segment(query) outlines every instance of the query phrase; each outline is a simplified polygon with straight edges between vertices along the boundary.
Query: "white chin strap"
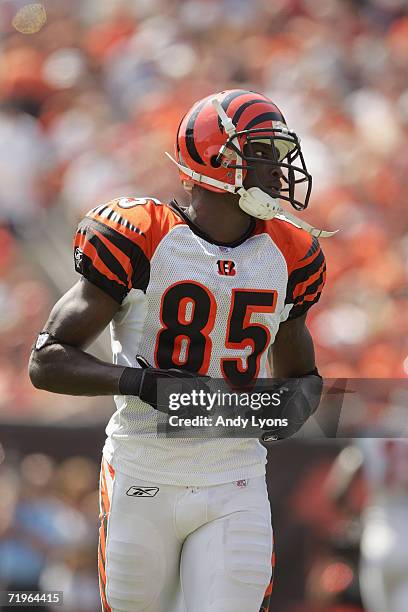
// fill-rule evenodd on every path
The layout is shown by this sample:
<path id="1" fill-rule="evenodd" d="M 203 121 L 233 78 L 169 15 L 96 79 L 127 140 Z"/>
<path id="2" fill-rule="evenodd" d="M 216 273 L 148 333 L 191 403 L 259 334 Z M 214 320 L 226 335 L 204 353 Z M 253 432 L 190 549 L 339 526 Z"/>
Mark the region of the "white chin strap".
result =
<path id="1" fill-rule="evenodd" d="M 279 203 L 279 200 L 272 198 L 269 194 L 256 187 L 252 187 L 246 190 L 243 186 L 243 173 L 241 168 L 235 168 L 235 180 L 234 185 L 220 181 L 196 172 L 185 166 L 177 162 L 167 151 L 166 154 L 173 163 L 186 175 L 196 182 L 206 184 L 224 191 L 240 195 L 239 205 L 242 210 L 251 216 L 264 220 L 269 220 L 278 215 L 285 218 L 314 236 L 323 238 L 333 236 L 338 230 L 331 232 L 317 229 L 283 209 Z M 236 146 L 240 151 L 240 144 L 238 138 L 233 138 L 236 134 L 236 128 L 233 123 L 231 118 L 229 118 L 218 100 L 215 98 L 211 101 L 219 116 L 225 131 L 230 139 L 232 137 Z M 220 155 L 223 155 L 225 151 L 225 144 L 220 148 Z M 238 154 L 235 154 L 238 164 Z"/>
<path id="2" fill-rule="evenodd" d="M 283 217 L 314 236 L 324 238 L 333 236 L 338 230 L 331 232 L 315 228 L 306 222 L 300 219 L 283 208 L 279 203 L 278 199 L 274 199 L 268 194 L 256 187 L 252 187 L 248 189 L 241 188 L 238 192 L 240 196 L 239 204 L 240 208 L 248 214 L 257 218 L 265 220 L 269 220 L 276 216 Z"/>
<path id="3" fill-rule="evenodd" d="M 239 205 L 242 210 L 251 216 L 264 220 L 269 220 L 278 215 L 279 216 L 286 219 L 314 236 L 324 238 L 333 236 L 338 230 L 331 232 L 315 228 L 303 220 L 290 213 L 279 204 L 279 200 L 273 198 L 265 192 L 255 186 L 247 189 L 222 182 L 202 174 L 198 173 L 183 165 L 177 162 L 170 154 L 166 152 L 167 157 L 186 175 L 197 182 L 213 186 L 218 188 L 224 191 L 240 195 Z"/>
<path id="4" fill-rule="evenodd" d="M 278 200 L 271 197 L 267 193 L 256 187 L 252 187 L 248 189 L 242 188 L 237 191 L 240 196 L 239 203 L 240 208 L 245 212 L 250 215 L 260 219 L 267 220 L 271 219 L 283 211 Z"/>

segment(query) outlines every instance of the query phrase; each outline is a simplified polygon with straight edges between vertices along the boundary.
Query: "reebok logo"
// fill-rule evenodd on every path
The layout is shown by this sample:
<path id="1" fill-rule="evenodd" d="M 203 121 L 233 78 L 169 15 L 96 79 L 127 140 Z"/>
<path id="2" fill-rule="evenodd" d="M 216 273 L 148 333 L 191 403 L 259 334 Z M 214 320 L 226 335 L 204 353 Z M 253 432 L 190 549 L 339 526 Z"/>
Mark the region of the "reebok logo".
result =
<path id="1" fill-rule="evenodd" d="M 158 487 L 140 487 L 132 486 L 127 490 L 126 495 L 130 496 L 139 497 L 153 497 L 158 493 L 159 489 Z"/>

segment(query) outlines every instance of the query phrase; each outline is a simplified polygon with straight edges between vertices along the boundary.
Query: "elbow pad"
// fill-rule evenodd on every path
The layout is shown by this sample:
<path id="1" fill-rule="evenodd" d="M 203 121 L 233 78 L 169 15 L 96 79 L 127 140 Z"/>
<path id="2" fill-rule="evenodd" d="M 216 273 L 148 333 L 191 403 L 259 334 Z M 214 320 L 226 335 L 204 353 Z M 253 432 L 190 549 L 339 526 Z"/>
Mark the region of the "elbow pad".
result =
<path id="1" fill-rule="evenodd" d="M 296 433 L 317 409 L 319 405 L 323 388 L 323 379 L 318 373 L 317 368 L 312 372 L 302 377 L 296 378 L 285 379 L 281 381 L 277 390 L 280 394 L 281 398 L 280 404 L 273 416 L 274 418 L 287 419 L 287 425 L 281 425 L 265 430 L 261 437 L 263 441 L 282 439 L 290 437 Z M 264 415 L 270 417 L 273 415 Z"/>

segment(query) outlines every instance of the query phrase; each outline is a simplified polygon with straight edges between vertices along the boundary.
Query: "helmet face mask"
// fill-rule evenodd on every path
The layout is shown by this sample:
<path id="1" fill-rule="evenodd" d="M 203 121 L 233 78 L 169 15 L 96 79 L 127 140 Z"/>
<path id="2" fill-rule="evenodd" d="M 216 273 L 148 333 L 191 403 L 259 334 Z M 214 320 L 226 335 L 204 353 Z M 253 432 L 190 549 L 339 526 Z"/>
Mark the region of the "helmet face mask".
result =
<path id="1" fill-rule="evenodd" d="M 257 187 L 272 197 L 288 201 L 297 210 L 303 210 L 308 206 L 312 185 L 312 178 L 307 170 L 301 150 L 299 140 L 296 134 L 280 128 L 274 128 L 273 132 L 269 129 L 248 130 L 243 132 L 237 132 L 237 135 L 244 143 L 240 151 L 229 137 L 225 146 L 232 149 L 241 159 L 241 163 L 231 163 L 227 166 L 231 169 L 241 168 L 247 172 L 244 181 L 244 187 L 253 186 Z M 278 189 L 268 185 L 272 173 L 281 178 L 284 184 Z M 266 145 L 270 152 L 269 156 L 257 154 L 254 147 L 258 142 Z M 302 194 L 297 194 L 299 184 L 306 184 Z M 247 181 L 249 172 L 251 175 L 251 185 Z"/>
<path id="2" fill-rule="evenodd" d="M 273 102 L 261 94 L 243 90 L 230 90 L 209 96 L 193 105 L 181 121 L 177 135 L 174 160 L 169 156 L 179 168 L 181 179 L 189 187 L 195 183 L 208 190 L 220 193 L 226 192 L 244 195 L 247 189 L 255 189 L 247 201 L 255 201 L 257 194 L 262 201 L 261 207 L 266 206 L 277 211 L 279 199 L 287 201 L 298 211 L 307 207 L 311 190 L 311 177 L 306 168 L 298 137 L 288 129 L 283 115 Z M 263 143 L 267 150 L 265 156 L 256 150 L 256 143 Z M 255 205 L 254 211 L 252 216 L 258 216 Z"/>

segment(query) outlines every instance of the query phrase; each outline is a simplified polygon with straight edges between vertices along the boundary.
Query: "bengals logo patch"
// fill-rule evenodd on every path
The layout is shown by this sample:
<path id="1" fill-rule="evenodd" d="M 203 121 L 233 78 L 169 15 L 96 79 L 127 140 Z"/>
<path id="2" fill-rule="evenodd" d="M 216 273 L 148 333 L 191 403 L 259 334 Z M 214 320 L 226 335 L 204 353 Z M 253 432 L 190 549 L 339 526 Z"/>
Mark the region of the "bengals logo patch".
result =
<path id="1" fill-rule="evenodd" d="M 218 268 L 218 272 L 220 275 L 229 276 L 235 276 L 236 272 L 235 264 L 233 261 L 229 260 L 218 260 L 217 263 Z"/>

